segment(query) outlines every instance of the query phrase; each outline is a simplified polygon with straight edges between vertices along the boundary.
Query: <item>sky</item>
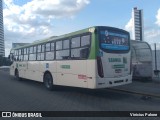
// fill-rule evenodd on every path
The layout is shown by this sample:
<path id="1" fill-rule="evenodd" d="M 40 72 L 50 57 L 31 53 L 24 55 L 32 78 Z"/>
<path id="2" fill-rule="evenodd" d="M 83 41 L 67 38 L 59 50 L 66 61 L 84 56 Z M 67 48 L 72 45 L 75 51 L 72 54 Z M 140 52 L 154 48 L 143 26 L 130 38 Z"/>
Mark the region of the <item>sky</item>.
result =
<path id="1" fill-rule="evenodd" d="M 12 46 L 12 43 L 31 43 L 37 40 L 43 39 L 51 36 L 55 36 L 64 34 L 93 26 L 108 26 L 115 27 L 127 30 L 127 31 L 131 32 L 133 26 L 132 25 L 131 15 L 133 7 L 137 7 L 139 9 L 143 9 L 144 13 L 144 40 L 151 44 L 156 43 L 160 43 L 160 0 L 3 0 L 3 14 L 4 28 L 5 50 L 5 54 L 7 57 Z"/>

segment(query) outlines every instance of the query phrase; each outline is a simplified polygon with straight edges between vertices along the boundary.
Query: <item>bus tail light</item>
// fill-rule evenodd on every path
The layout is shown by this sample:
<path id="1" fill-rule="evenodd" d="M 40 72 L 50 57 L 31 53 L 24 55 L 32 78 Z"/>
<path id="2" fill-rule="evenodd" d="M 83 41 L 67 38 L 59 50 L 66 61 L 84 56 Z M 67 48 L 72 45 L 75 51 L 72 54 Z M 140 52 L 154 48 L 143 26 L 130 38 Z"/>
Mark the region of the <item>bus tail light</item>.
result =
<path id="1" fill-rule="evenodd" d="M 98 70 L 98 74 L 102 79 L 104 76 L 103 67 L 101 57 L 97 57 L 97 64 Z"/>

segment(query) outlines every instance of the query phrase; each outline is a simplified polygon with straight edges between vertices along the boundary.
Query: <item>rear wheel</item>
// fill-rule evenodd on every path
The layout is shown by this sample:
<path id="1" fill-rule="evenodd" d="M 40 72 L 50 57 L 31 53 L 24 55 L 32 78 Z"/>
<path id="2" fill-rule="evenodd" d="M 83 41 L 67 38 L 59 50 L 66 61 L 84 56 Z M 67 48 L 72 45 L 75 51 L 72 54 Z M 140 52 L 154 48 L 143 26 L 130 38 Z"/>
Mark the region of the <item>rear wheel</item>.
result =
<path id="1" fill-rule="evenodd" d="M 51 91 L 53 90 L 53 79 L 50 73 L 46 73 L 44 76 L 44 84 L 47 89 Z"/>

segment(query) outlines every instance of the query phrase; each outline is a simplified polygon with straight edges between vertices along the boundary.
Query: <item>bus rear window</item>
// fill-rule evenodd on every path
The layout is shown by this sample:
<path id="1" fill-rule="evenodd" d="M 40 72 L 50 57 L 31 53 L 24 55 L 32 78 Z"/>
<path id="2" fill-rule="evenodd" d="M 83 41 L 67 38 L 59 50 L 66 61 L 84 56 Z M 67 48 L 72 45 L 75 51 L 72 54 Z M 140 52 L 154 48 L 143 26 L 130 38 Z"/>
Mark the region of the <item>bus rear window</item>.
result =
<path id="1" fill-rule="evenodd" d="M 100 34 L 100 48 L 104 50 L 117 51 L 128 51 L 129 49 L 129 35 L 127 34 L 122 33 L 118 32 L 105 30 L 101 30 L 99 34 Z"/>

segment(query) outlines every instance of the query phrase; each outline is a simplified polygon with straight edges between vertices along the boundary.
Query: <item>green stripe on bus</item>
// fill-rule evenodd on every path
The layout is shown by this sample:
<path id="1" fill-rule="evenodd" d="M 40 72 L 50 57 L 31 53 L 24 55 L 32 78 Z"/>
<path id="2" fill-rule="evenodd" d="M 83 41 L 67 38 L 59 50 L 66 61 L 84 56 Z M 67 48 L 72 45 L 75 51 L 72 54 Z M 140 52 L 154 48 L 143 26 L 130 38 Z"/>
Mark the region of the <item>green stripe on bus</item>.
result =
<path id="1" fill-rule="evenodd" d="M 93 32 L 91 37 L 92 37 L 91 45 L 91 49 L 89 57 L 89 59 L 96 59 L 97 54 L 98 50 L 98 45 L 99 47 L 98 43 L 98 39 L 96 38 L 98 38 L 96 34 L 94 33 L 96 32 Z"/>
<path id="2" fill-rule="evenodd" d="M 112 65 L 113 69 L 120 68 L 125 68 L 125 65 L 123 64 L 119 65 L 121 64 L 117 65 L 113 65 L 113 67 Z"/>
<path id="3" fill-rule="evenodd" d="M 70 69 L 70 65 L 61 65 L 61 68 L 66 69 Z"/>

